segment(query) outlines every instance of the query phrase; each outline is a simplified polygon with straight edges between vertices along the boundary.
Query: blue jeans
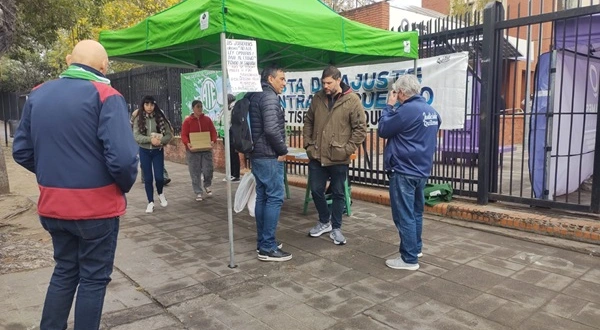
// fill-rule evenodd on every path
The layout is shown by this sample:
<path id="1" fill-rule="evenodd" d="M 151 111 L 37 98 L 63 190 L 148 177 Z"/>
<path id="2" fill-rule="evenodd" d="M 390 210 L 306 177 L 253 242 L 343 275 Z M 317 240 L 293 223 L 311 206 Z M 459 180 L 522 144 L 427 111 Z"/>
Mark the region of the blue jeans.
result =
<path id="1" fill-rule="evenodd" d="M 156 187 L 158 194 L 162 194 L 164 185 L 164 149 L 147 149 L 139 147 L 139 158 L 143 176 L 146 194 L 149 203 L 154 201 L 153 184 L 153 175 L 156 182 Z"/>
<path id="2" fill-rule="evenodd" d="M 252 173 L 254 175 L 256 184 L 256 195 L 255 214 L 257 230 L 257 244 L 260 251 L 268 252 L 277 250 L 277 244 L 275 238 L 275 234 L 279 219 L 281 209 L 284 199 L 284 178 L 283 174 L 284 168 L 284 163 L 273 159 L 251 159 Z"/>
<path id="3" fill-rule="evenodd" d="M 41 225 L 51 234 L 54 250 L 54 259 L 56 263 L 47 291 L 40 326 L 40 330 L 62 330 L 67 329 L 67 322 L 75 292 L 77 291 L 75 310 L 75 330 L 93 330 L 99 328 L 107 284 L 111 281 L 119 226 L 119 217 L 107 219 L 91 220 L 62 220 L 40 217 Z"/>
<path id="4" fill-rule="evenodd" d="M 341 228 L 342 222 L 342 218 L 345 202 L 344 183 L 347 178 L 348 170 L 349 166 L 344 164 L 340 165 L 335 165 L 323 167 L 319 161 L 315 160 L 310 160 L 309 165 L 309 169 L 311 192 L 314 203 L 319 215 L 319 221 L 322 223 L 328 223 L 331 217 L 333 230 Z M 328 180 L 330 180 L 330 185 L 332 196 L 332 207 L 330 213 L 325 196 L 325 188 Z"/>
<path id="5" fill-rule="evenodd" d="M 424 204 L 424 188 L 428 178 L 414 177 L 392 173 L 390 176 L 390 198 L 393 220 L 399 232 L 400 240 L 400 254 L 402 259 L 405 263 L 414 264 L 418 263 L 418 259 L 417 254 L 422 250 L 422 241 L 421 237 L 422 233 Z"/>

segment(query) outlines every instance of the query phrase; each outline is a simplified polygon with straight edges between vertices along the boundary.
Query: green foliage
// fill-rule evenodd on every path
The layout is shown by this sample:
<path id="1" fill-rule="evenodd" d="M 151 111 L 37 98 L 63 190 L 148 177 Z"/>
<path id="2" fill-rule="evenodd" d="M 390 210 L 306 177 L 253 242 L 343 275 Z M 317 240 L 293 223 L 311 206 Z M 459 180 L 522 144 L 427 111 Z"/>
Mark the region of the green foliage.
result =
<path id="1" fill-rule="evenodd" d="M 454 16 L 462 16 L 469 13 L 472 14 L 481 14 L 483 9 L 489 0 L 451 0 L 450 5 L 450 14 Z M 470 15 L 472 21 L 476 15 Z"/>
<path id="2" fill-rule="evenodd" d="M 77 42 L 84 39 L 98 39 L 100 31 L 108 29 L 119 29 L 131 26 L 154 14 L 163 10 L 181 1 L 179 0 L 21 0 L 17 0 L 15 32 L 12 41 L 12 45 L 0 60 L 0 91 L 25 91 L 44 81 L 57 77 L 66 67 L 65 58 Z M 133 68 L 135 64 L 112 62 L 110 72 L 116 72 Z"/>

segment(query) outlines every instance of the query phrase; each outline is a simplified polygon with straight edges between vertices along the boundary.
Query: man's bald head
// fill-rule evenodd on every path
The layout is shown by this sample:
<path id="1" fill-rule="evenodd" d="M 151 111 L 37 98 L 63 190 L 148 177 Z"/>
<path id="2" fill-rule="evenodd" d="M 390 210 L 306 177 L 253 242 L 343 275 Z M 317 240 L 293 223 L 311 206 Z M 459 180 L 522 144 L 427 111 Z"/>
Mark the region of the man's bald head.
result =
<path id="1" fill-rule="evenodd" d="M 96 41 L 92 40 L 82 40 L 74 47 L 71 54 L 67 55 L 66 60 L 67 64 L 77 63 L 89 66 L 99 71 L 104 74 L 106 74 L 108 67 L 108 56 L 106 51 L 102 45 Z"/>

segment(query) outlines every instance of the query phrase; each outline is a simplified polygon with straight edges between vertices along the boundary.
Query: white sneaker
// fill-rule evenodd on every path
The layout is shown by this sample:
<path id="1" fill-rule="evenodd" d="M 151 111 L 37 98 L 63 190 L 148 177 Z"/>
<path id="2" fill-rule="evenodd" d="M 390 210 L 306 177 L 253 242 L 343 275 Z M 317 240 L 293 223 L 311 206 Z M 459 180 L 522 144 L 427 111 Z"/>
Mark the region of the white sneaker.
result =
<path id="1" fill-rule="evenodd" d="M 208 187 L 206 187 L 205 190 L 207 196 L 209 197 L 213 196 L 212 190 Z"/>
<path id="2" fill-rule="evenodd" d="M 159 194 L 160 205 L 163 207 L 165 207 L 169 204 L 168 203 L 164 194 L 163 192 L 163 194 Z"/>
<path id="3" fill-rule="evenodd" d="M 202 201 L 203 199 L 202 194 L 197 194 L 196 199 L 194 200 L 198 201 Z"/>
<path id="4" fill-rule="evenodd" d="M 423 257 L 423 253 L 421 252 L 420 251 L 417 255 L 418 259 L 419 258 Z"/>
<path id="5" fill-rule="evenodd" d="M 228 180 L 226 176 L 225 178 L 223 178 L 222 182 L 223 180 L 223 182 L 227 182 Z M 230 176 L 230 180 L 233 180 L 235 178 L 232 176 Z"/>
<path id="6" fill-rule="evenodd" d="M 154 209 L 154 204 L 155 203 L 152 202 L 148 203 L 146 210 L 146 213 L 152 213 Z"/>
<path id="7" fill-rule="evenodd" d="M 402 257 L 399 257 L 395 259 L 390 259 L 386 260 L 386 266 L 393 269 L 406 270 L 417 270 L 419 269 L 419 265 L 418 263 L 414 264 L 409 264 L 404 262 L 401 258 Z"/>

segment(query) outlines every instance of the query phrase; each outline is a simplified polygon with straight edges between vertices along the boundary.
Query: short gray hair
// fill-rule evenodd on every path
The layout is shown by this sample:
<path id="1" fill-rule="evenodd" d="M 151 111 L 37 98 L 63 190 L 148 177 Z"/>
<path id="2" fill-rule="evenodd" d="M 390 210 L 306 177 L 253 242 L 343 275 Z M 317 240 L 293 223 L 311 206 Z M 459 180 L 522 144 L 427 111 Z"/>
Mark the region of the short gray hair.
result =
<path id="1" fill-rule="evenodd" d="M 420 84 L 417 77 L 412 74 L 404 74 L 406 75 L 401 75 L 393 85 L 393 89 L 396 91 L 401 92 L 407 97 L 411 97 L 415 95 L 420 94 L 421 88 Z"/>

